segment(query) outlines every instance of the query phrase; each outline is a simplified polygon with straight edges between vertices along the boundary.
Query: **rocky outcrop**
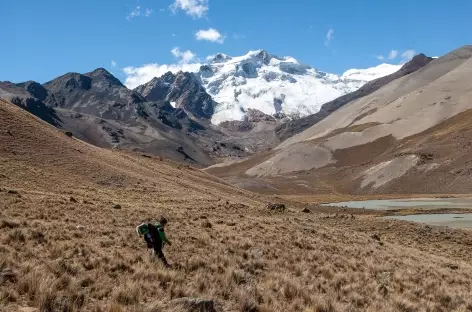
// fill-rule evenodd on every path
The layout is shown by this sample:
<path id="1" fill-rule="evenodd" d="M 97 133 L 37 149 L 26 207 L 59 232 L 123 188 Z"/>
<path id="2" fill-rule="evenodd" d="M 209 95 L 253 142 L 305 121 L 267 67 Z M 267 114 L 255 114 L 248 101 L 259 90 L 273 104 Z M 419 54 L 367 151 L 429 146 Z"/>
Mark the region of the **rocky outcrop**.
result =
<path id="1" fill-rule="evenodd" d="M 272 125 L 271 129 L 283 121 L 275 116 L 271 116 L 260 111 L 256 109 L 248 109 L 244 117 L 244 120 L 240 121 L 224 121 L 218 125 L 223 128 L 231 131 L 240 132 L 249 132 L 262 124 Z"/>
<path id="2" fill-rule="evenodd" d="M 15 84 L 10 82 L 0 82 L 0 98 L 8 101 L 22 108 L 54 126 L 60 126 L 62 122 L 54 109 L 48 106 L 43 101 L 48 97 L 48 91 L 42 86 L 40 84 L 33 81 L 27 81 L 29 82 Z"/>
<path id="3" fill-rule="evenodd" d="M 184 297 L 182 298 L 175 299 L 170 302 L 170 307 L 168 308 L 174 309 L 178 309 L 178 311 L 193 312 L 216 312 L 215 303 L 213 300 L 208 300 L 197 298 L 192 298 Z"/>

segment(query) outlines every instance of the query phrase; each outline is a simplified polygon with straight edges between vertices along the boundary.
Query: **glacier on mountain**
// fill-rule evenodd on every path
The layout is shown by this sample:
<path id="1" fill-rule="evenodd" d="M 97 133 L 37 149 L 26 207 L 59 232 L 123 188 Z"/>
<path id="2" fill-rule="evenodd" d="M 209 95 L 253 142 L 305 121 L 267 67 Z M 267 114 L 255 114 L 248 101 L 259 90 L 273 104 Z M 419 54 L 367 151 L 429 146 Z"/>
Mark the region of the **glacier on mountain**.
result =
<path id="1" fill-rule="evenodd" d="M 217 54 L 209 64 L 202 65 L 196 74 L 201 81 L 206 90 L 218 104 L 212 119 L 212 123 L 217 124 L 229 120 L 243 120 L 248 109 L 256 109 L 270 115 L 282 113 L 289 117 L 296 118 L 319 112 L 321 105 L 343 95 L 356 90 L 369 81 L 392 73 L 398 70 L 401 66 L 384 64 L 368 69 L 350 69 L 340 76 L 323 72 L 309 66 L 300 63 L 292 57 L 277 57 L 263 50 L 258 50 L 239 57 L 232 57 L 222 54 Z"/>

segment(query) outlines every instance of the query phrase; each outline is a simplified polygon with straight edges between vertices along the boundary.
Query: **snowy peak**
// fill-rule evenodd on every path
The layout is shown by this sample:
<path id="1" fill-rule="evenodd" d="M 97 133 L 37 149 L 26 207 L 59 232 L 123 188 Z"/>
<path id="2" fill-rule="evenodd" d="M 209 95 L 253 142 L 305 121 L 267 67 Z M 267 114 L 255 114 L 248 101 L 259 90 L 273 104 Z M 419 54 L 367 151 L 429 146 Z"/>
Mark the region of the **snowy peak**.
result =
<path id="1" fill-rule="evenodd" d="M 253 50 L 244 55 L 234 57 L 219 53 L 207 64 L 201 66 L 196 75 L 208 94 L 217 102 L 211 122 L 218 124 L 224 121 L 237 120 L 244 120 L 249 109 L 255 109 L 272 116 L 280 113 L 292 118 L 302 117 L 318 112 L 322 104 L 358 89 L 367 82 L 390 74 L 398 70 L 402 66 L 384 64 L 368 69 L 355 69 L 346 71 L 342 76 L 323 72 L 299 62 L 291 56 L 279 57 L 264 50 Z"/>

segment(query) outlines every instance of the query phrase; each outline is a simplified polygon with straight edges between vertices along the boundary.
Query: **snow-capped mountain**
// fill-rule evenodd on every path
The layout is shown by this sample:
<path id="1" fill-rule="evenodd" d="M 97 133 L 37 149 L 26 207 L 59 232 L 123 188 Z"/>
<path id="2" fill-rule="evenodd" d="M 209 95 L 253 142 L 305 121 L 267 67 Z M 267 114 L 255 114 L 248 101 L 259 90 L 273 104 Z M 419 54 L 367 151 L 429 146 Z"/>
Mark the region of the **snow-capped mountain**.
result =
<path id="1" fill-rule="evenodd" d="M 301 117 L 315 113 L 320 109 L 321 105 L 343 95 L 358 89 L 368 81 L 388 75 L 400 69 L 401 65 L 382 64 L 376 67 L 365 69 L 350 69 L 340 76 L 323 72 L 309 66 L 300 63 L 292 57 L 278 57 L 263 50 L 257 50 L 236 58 L 223 54 L 217 54 L 207 65 L 202 65 L 196 74 L 207 91 L 217 103 L 211 122 L 215 124 L 229 120 L 243 120 L 248 109 L 256 109 L 270 115 L 281 112 L 290 117 Z"/>

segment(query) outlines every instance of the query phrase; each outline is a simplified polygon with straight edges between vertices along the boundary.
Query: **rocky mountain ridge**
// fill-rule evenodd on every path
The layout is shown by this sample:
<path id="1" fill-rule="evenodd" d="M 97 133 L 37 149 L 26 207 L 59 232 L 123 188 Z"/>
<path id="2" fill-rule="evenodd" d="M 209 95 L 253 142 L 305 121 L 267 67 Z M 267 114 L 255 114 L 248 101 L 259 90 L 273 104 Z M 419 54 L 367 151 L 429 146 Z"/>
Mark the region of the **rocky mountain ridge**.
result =
<path id="1" fill-rule="evenodd" d="M 23 83 L 0 82 L 0 97 L 29 111 L 47 122 L 72 133 L 79 138 L 98 146 L 131 149 L 155 154 L 201 166 L 213 164 L 214 158 L 230 156 L 248 156 L 243 148 L 233 149 L 232 144 L 227 148 L 214 149 L 215 142 L 221 141 L 225 136 L 202 118 L 195 118 L 204 110 L 197 106 L 201 103 L 194 100 L 192 90 L 197 85 L 187 82 L 188 74 L 183 74 L 177 81 L 176 87 L 169 91 L 169 97 L 152 101 L 148 100 L 138 92 L 128 89 L 115 77 L 102 67 L 86 74 L 68 73 L 42 85 L 31 81 Z M 170 101 L 177 98 L 182 100 L 183 107 L 173 107 Z M 206 98 L 204 93 L 201 97 Z"/>

